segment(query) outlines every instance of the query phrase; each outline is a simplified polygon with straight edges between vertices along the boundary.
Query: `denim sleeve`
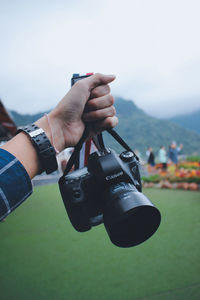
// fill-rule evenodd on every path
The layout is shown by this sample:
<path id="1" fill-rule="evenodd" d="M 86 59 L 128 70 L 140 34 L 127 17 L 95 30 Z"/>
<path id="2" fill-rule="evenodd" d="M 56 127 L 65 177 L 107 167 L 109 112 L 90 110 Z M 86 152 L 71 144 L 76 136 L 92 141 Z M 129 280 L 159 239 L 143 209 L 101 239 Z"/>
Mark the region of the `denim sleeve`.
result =
<path id="1" fill-rule="evenodd" d="M 29 197 L 32 192 L 32 186 L 30 178 L 28 174 L 22 164 L 18 160 L 18 159 L 11 154 L 5 150 L 0 148 L 0 221 L 6 217 L 16 208 L 28 197 Z"/>

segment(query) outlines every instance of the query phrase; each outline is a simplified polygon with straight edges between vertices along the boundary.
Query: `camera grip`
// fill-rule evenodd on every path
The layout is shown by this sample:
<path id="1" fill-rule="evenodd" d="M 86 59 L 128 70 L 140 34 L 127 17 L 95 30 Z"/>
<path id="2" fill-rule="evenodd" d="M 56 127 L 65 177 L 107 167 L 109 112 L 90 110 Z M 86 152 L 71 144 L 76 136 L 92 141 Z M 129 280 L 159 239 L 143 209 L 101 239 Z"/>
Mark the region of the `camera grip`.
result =
<path id="1" fill-rule="evenodd" d="M 85 199 L 84 195 L 84 191 L 81 188 L 81 180 L 78 178 L 74 179 L 66 180 L 65 176 L 62 176 L 59 181 L 59 186 L 63 201 L 69 218 L 73 226 L 76 230 L 80 232 L 84 232 L 90 230 L 91 228 L 90 219 L 86 207 L 84 199 Z"/>

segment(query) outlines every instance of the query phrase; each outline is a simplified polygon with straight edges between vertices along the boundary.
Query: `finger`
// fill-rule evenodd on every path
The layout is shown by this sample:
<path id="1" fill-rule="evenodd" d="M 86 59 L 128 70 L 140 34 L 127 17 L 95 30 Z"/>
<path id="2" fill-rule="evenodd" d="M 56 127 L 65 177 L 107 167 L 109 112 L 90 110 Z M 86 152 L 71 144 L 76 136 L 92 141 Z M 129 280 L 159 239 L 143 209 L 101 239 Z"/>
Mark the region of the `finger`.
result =
<path id="1" fill-rule="evenodd" d="M 98 134 L 105 130 L 113 128 L 118 124 L 118 118 L 115 116 L 111 117 L 108 117 L 103 120 L 99 121 L 98 121 L 95 123 L 94 124 L 91 129 L 92 129 L 92 133 L 93 135 Z"/>
<path id="2" fill-rule="evenodd" d="M 90 99 L 92 100 L 88 101 L 86 105 L 85 112 L 93 111 L 106 108 L 113 105 L 114 103 L 114 97 L 111 95 L 109 94 L 98 98 Z"/>
<path id="3" fill-rule="evenodd" d="M 93 122 L 97 121 L 102 120 L 108 117 L 112 117 L 116 114 L 116 110 L 115 110 L 114 106 L 111 106 L 106 108 L 93 111 L 84 113 L 83 116 L 83 121 L 88 122 Z"/>
<path id="4" fill-rule="evenodd" d="M 109 85 L 101 85 L 97 87 L 92 90 L 91 93 L 90 99 L 95 98 L 101 97 L 105 95 L 110 93 L 110 89 Z"/>
<path id="5" fill-rule="evenodd" d="M 89 90 L 91 91 L 91 90 L 100 85 L 104 85 L 109 83 L 113 81 L 115 79 L 115 75 L 106 75 L 98 73 L 97 73 L 93 75 L 82 80 L 83 81 L 87 82 Z"/>

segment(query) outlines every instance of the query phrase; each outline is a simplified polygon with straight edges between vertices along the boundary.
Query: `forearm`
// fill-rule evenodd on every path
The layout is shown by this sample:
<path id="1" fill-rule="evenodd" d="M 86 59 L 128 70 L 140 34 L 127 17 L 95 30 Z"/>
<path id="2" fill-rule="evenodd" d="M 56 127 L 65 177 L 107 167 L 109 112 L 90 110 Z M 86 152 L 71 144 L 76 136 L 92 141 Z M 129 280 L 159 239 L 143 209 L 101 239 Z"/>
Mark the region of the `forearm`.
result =
<path id="1" fill-rule="evenodd" d="M 42 166 L 36 150 L 31 141 L 31 140 L 27 134 L 23 132 L 21 132 L 18 134 L 12 139 L 2 146 L 2 148 L 6 150 L 12 154 L 19 160 L 26 170 L 28 174 L 31 179 L 35 176 L 42 171 Z M 42 128 L 50 141 L 52 144 L 52 137 L 50 129 L 47 120 L 48 119 L 44 116 L 36 122 L 35 123 L 38 127 Z"/>
<path id="2" fill-rule="evenodd" d="M 32 192 L 32 186 L 30 178 L 25 169 L 18 159 L 10 153 L 0 148 L 0 221 L 7 217 L 10 213 L 22 203 Z"/>
<path id="3" fill-rule="evenodd" d="M 29 138 L 25 133 L 21 132 L 11 140 L 6 143 L 2 148 L 6 150 L 12 154 L 19 160 L 26 170 L 29 175 L 31 179 L 40 172 L 41 168 L 41 165 L 36 151 L 31 142 Z"/>

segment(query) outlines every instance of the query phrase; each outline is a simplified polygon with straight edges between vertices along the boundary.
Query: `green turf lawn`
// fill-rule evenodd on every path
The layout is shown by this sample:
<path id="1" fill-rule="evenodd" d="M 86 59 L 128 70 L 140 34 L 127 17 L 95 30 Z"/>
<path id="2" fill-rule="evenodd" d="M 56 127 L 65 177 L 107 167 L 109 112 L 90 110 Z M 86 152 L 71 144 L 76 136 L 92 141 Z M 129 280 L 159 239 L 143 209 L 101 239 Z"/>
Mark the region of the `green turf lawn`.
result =
<path id="1" fill-rule="evenodd" d="M 158 206 L 162 214 L 162 223 L 157 233 L 143 244 L 132 248 L 124 249 L 114 246 L 109 239 L 103 225 L 97 227 L 86 233 L 77 233 L 70 224 L 56 185 L 36 188 L 33 195 L 20 207 L 7 218 L 6 222 L 0 224 L 0 300 L 7 300 L 34 300 L 38 299 L 59 300 L 63 299 L 78 300 L 91 300 L 102 299 L 125 300 L 146 299 L 150 300 L 181 299 L 200 299 L 200 193 L 196 192 L 149 189 L 145 191 L 147 196 Z"/>

